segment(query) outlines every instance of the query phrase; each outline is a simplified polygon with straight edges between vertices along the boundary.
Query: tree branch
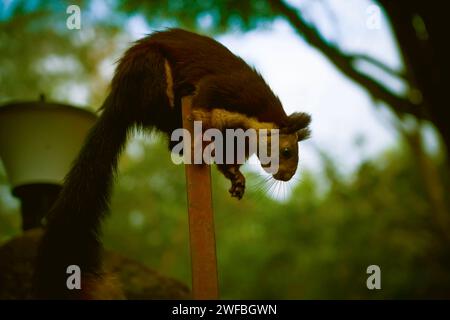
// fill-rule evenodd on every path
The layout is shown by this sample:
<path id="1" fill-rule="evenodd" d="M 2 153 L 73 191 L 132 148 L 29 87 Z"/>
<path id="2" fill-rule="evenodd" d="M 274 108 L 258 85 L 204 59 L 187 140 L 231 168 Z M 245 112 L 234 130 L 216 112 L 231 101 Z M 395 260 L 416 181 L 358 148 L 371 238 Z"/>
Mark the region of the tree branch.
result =
<path id="1" fill-rule="evenodd" d="M 356 61 L 357 60 L 361 60 L 373 65 L 387 73 L 393 76 L 404 80 L 410 82 L 406 75 L 403 73 L 395 70 L 391 68 L 382 62 L 372 57 L 365 54 L 357 54 L 353 53 L 350 55 L 348 55 L 348 58 L 352 60 L 352 62 Z"/>
<path id="2" fill-rule="evenodd" d="M 397 114 L 410 114 L 422 119 L 427 118 L 420 105 L 415 105 L 405 98 L 398 96 L 390 91 L 378 82 L 353 68 L 354 59 L 351 55 L 347 55 L 339 50 L 335 45 L 326 41 L 318 31 L 317 29 L 307 23 L 303 18 L 299 12 L 282 0 L 270 0 L 270 1 L 275 12 L 286 18 L 288 21 L 305 41 L 322 52 L 340 71 L 366 89 L 374 99 L 383 101 L 389 105 Z"/>

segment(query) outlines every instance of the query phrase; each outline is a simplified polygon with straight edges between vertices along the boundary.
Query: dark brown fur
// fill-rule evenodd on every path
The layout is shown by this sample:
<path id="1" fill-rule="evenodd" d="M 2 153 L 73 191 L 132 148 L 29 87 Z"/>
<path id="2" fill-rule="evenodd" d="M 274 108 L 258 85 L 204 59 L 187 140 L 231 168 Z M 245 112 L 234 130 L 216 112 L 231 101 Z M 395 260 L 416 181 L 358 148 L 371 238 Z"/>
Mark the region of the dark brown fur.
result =
<path id="1" fill-rule="evenodd" d="M 219 108 L 245 115 L 263 122 L 270 122 L 292 134 L 308 125 L 310 117 L 303 114 L 301 123 L 286 115 L 279 100 L 257 72 L 219 43 L 209 38 L 179 29 L 155 33 L 139 41 L 127 51 L 118 64 L 111 86 L 111 91 L 102 108 L 103 112 L 86 140 L 85 144 L 66 179 L 60 196 L 48 216 L 47 230 L 40 247 L 34 282 L 36 298 L 97 298 L 85 288 L 80 291 L 70 291 L 65 287 L 67 266 L 73 264 L 80 266 L 84 279 L 90 283 L 105 281 L 101 265 L 101 243 L 99 239 L 101 221 L 107 212 L 110 193 L 119 155 L 126 141 L 129 130 L 135 126 L 162 131 L 170 136 L 172 130 L 182 127 L 181 114 L 181 97 L 193 94 L 193 107 L 208 110 Z M 222 168 L 222 172 L 235 184 L 242 184 L 243 178 L 238 168 Z M 172 72 L 174 103 L 172 107 L 167 93 L 166 60 L 169 64 Z M 240 198 L 244 191 L 232 192 Z M 290 144 L 298 144 L 295 136 Z"/>

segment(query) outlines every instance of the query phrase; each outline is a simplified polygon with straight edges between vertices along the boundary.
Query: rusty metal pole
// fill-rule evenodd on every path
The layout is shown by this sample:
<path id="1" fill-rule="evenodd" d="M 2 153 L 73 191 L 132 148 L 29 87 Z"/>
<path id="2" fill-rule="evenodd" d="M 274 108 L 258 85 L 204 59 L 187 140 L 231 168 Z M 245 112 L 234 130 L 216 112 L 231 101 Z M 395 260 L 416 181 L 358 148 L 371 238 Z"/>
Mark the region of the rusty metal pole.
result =
<path id="1" fill-rule="evenodd" d="M 189 219 L 190 245 L 192 273 L 192 290 L 193 298 L 201 300 L 212 299 L 218 299 L 218 281 L 215 234 L 212 205 L 211 188 L 211 174 L 209 165 L 205 164 L 185 164 L 188 209 Z M 194 138 L 193 122 L 190 118 L 191 110 L 191 97 L 184 97 L 182 100 L 182 107 L 183 127 L 189 131 L 191 136 L 191 143 L 193 146 Z"/>

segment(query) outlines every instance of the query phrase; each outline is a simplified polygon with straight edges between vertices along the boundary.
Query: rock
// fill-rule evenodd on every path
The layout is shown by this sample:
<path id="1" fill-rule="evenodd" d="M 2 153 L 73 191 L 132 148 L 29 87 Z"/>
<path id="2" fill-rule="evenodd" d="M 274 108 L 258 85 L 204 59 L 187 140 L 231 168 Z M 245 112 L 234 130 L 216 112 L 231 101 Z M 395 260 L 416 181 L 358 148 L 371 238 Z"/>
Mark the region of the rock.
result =
<path id="1" fill-rule="evenodd" d="M 105 251 L 104 256 L 104 270 L 115 274 L 121 283 L 122 288 L 127 299 L 190 299 L 190 293 L 189 288 L 184 284 L 172 278 L 166 277 L 138 262 L 111 251 Z M 31 282 L 36 255 L 39 241 L 43 233 L 43 229 L 32 229 L 0 246 L 0 300 L 9 299 L 31 299 Z"/>

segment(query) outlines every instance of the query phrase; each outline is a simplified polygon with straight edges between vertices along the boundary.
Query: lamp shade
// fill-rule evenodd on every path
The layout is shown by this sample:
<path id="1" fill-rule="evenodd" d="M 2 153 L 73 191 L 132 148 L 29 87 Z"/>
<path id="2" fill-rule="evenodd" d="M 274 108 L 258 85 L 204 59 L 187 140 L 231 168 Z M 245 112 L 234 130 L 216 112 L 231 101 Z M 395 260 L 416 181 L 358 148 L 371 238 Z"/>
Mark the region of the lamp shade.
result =
<path id="1" fill-rule="evenodd" d="M 0 156 L 6 171 L 7 176 L 12 188 L 33 184 L 61 184 L 64 177 L 68 172 L 73 161 L 78 153 L 89 130 L 93 125 L 96 119 L 96 115 L 89 111 L 63 104 L 38 101 L 34 102 L 12 103 L 0 107 Z"/>

